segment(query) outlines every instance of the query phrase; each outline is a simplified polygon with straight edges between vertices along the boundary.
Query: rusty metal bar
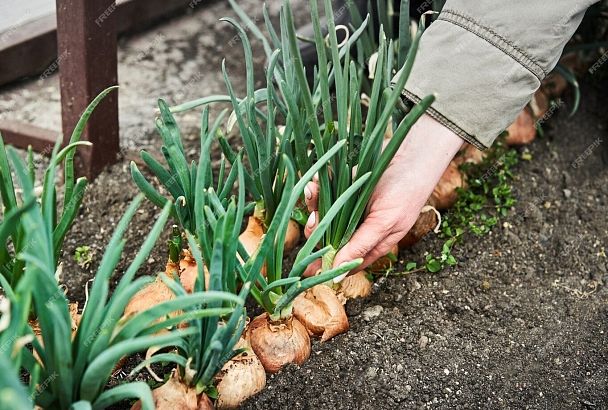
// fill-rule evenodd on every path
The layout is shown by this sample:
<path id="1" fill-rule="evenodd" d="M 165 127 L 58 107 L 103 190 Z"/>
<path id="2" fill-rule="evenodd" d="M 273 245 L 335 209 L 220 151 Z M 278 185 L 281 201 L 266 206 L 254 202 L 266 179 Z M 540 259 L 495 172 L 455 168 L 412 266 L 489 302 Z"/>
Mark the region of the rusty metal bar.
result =
<path id="1" fill-rule="evenodd" d="M 49 15 L 34 21 L 28 22 L 15 28 L 6 42 L 0 41 L 0 85 L 6 84 L 21 78 L 37 76 L 43 73 L 58 57 L 56 45 L 56 20 L 55 15 Z M 117 20 L 117 33 L 129 33 L 142 30 L 168 17 L 186 12 L 210 3 L 212 0 L 131 0 L 119 3 L 115 12 Z M 0 32 L 0 40 L 4 34 Z"/>
<path id="2" fill-rule="evenodd" d="M 63 135 L 65 139 L 69 138 L 76 122 L 87 105 L 101 90 L 117 83 L 116 33 L 140 30 L 170 15 L 196 8 L 204 0 L 130 0 L 117 5 L 112 0 L 56 0 L 57 10 L 56 25 L 60 28 L 56 33 L 54 16 L 44 17 L 16 28 L 9 39 L 9 43 L 0 48 L 0 85 L 20 77 L 51 73 L 60 67 L 60 75 Z M 80 173 L 92 177 L 96 176 L 105 166 L 115 161 L 119 148 L 117 93 L 111 93 L 98 107 L 90 120 L 83 137 L 94 144 L 92 149 L 80 148 L 77 163 Z M 37 151 L 48 154 L 61 133 L 27 124 L 13 121 L 0 121 L 0 130 L 6 143 L 25 149 L 30 145 Z"/>
<path id="3" fill-rule="evenodd" d="M 58 53 L 62 58 L 59 65 L 64 143 L 68 140 L 79 118 L 87 106 L 101 91 L 109 86 L 117 84 L 117 69 L 116 4 L 114 0 L 56 0 L 57 10 L 57 27 Z M 118 93 L 110 93 L 98 106 L 86 126 L 83 139 L 91 142 L 93 147 L 79 150 L 76 165 L 80 174 L 93 178 L 100 173 L 103 167 L 116 161 L 119 150 Z"/>

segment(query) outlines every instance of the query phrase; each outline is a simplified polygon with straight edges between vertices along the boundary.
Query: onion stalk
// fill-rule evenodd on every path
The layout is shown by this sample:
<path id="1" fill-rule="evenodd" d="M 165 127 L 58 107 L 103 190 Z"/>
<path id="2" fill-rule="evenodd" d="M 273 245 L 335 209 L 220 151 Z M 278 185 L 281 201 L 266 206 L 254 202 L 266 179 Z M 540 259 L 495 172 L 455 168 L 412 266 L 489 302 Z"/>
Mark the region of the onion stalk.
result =
<path id="1" fill-rule="evenodd" d="M 141 151 L 141 157 L 149 170 L 172 197 L 174 202 L 171 208 L 171 215 L 181 229 L 189 231 L 196 235 L 201 235 L 208 222 L 205 215 L 199 210 L 203 207 L 201 199 L 206 190 L 212 190 L 217 194 L 213 197 L 225 206 L 227 202 L 237 179 L 239 165 L 235 164 L 226 175 L 224 157 L 220 163 L 219 177 L 214 181 L 210 155 L 211 144 L 226 113 L 221 113 L 211 126 L 209 119 L 209 110 L 205 109 L 202 114 L 200 136 L 201 153 L 198 161 L 188 162 L 181 138 L 181 133 L 173 115 L 164 101 L 158 100 L 160 115 L 155 124 L 163 141 L 161 148 L 165 163 L 165 166 L 146 151 Z M 172 240 L 169 244 L 170 255 L 165 274 L 173 278 L 180 278 L 188 291 L 192 292 L 196 275 L 196 267 L 189 250 L 181 250 L 181 232 L 174 229 Z M 173 298 L 173 293 L 159 275 L 154 282 L 136 294 L 127 307 L 126 314 L 131 314 L 145 310 L 158 303 Z M 131 162 L 131 175 L 136 184 L 149 200 L 161 208 L 171 201 L 160 193 L 139 170 L 135 162 Z M 237 284 L 235 283 L 225 291 L 235 293 Z M 234 161 L 240 163 L 240 155 Z"/>
<path id="2" fill-rule="evenodd" d="M 34 198 L 35 205 L 22 214 L 21 222 L 28 246 L 24 247 L 20 256 L 25 264 L 24 272 L 16 287 L 12 287 L 2 275 L 0 281 L 5 295 L 12 308 L 8 326 L 0 333 L 0 339 L 16 340 L 11 351 L 4 349 L 0 352 L 2 362 L 11 361 L 13 374 L 27 373 L 30 377 L 26 389 L 38 407 L 64 409 L 79 407 L 104 408 L 126 398 L 139 398 L 145 409 L 153 409 L 152 397 L 149 387 L 143 382 L 129 383 L 105 390 L 116 364 L 122 357 L 155 345 L 160 346 L 172 345 L 191 330 L 179 330 L 156 336 L 154 332 L 168 324 L 167 315 L 195 304 L 204 304 L 217 300 L 238 301 L 238 297 L 225 293 L 190 295 L 166 302 L 124 321 L 120 320 L 127 302 L 138 289 L 152 280 L 148 277 L 134 278 L 141 265 L 146 261 L 169 216 L 171 203 L 166 204 L 150 233 L 115 288 L 113 295 L 109 296 L 110 282 L 125 245 L 124 233 L 144 197 L 138 195 L 119 222 L 100 264 L 81 315 L 77 330 L 73 334 L 73 322 L 69 304 L 55 278 L 57 249 L 53 240 L 53 226 L 49 221 L 48 204 L 36 202 L 32 181 L 27 169 L 15 151 L 9 149 L 8 154 L 23 192 L 23 203 L 27 204 Z M 31 308 L 36 316 L 40 339 L 34 337 L 34 330 L 27 325 L 27 318 Z M 24 347 L 29 341 L 32 345 L 32 350 Z M 2 374 L 3 383 L 10 375 Z M 52 157 L 57 157 L 57 148 Z"/>
<path id="3" fill-rule="evenodd" d="M 362 220 L 366 206 L 380 177 L 399 148 L 410 128 L 434 100 L 433 96 L 426 97 L 399 121 L 401 114 L 393 112 L 412 67 L 416 50 L 422 33 L 421 28 L 413 41 L 403 66 L 393 83 L 393 42 L 387 40 L 381 28 L 380 42 L 367 115 L 364 121 L 361 108 L 361 72 L 350 58 L 350 46 L 347 41 L 341 48 L 338 44 L 331 2 L 325 0 L 325 14 L 328 27 L 327 40 L 323 37 L 316 0 L 311 2 L 311 12 L 319 65 L 314 77 L 321 99 L 322 115 L 317 115 L 313 98 L 305 78 L 304 67 L 300 64 L 294 64 L 299 87 L 306 92 L 300 93 L 307 113 L 305 125 L 310 129 L 315 150 L 321 153 L 326 149 L 340 142 L 345 142 L 338 154 L 330 160 L 331 178 L 326 170 L 319 174 L 319 219 L 321 224 L 327 223 L 326 229 L 320 234 L 315 231 L 307 243 L 328 247 L 329 251 L 322 260 L 321 275 L 332 267 L 334 256 L 350 239 Z M 324 341 L 344 330 L 348 326 L 336 327 L 335 323 L 342 322 L 346 316 L 343 309 L 333 309 L 336 299 L 330 305 L 326 291 L 309 291 L 299 297 L 301 303 L 295 305 L 303 309 L 293 311 L 297 318 L 304 322 L 310 333 L 321 337 Z M 289 2 L 285 1 L 283 6 L 289 49 L 296 62 L 300 60 Z M 330 209 L 345 192 L 352 190 L 364 175 L 370 175 L 368 179 L 357 187 L 357 194 L 343 204 L 331 222 L 326 220 Z M 394 121 L 393 135 L 383 150 L 384 137 L 388 128 Z M 330 96 L 329 84 L 333 81 L 335 88 L 335 111 Z M 311 303 L 318 305 L 318 314 L 312 314 Z M 319 324 L 324 320 L 326 324 L 325 328 Z M 297 257 L 295 263 L 301 262 L 301 258 Z M 330 82 L 330 71 L 334 76 Z"/>
<path id="4" fill-rule="evenodd" d="M 227 129 L 231 129 L 234 122 L 238 126 L 250 167 L 246 174 L 246 188 L 255 201 L 255 209 L 241 240 L 250 255 L 260 246 L 261 233 L 266 232 L 275 212 L 284 188 L 284 182 L 276 176 L 283 175 L 285 168 L 282 158 L 283 153 L 291 160 L 300 174 L 308 170 L 316 157 L 322 156 L 326 148 L 322 147 L 321 134 L 317 131 L 310 134 L 305 116 L 296 109 L 304 104 L 305 92 L 312 100 L 313 108 L 307 112 L 316 112 L 321 110 L 320 84 L 311 96 L 309 88 L 302 89 L 296 78 L 299 74 L 294 66 L 295 55 L 290 48 L 286 15 L 292 11 L 283 8 L 281 20 L 280 38 L 270 20 L 267 9 L 264 4 L 264 18 L 270 39 L 266 38 L 256 25 L 234 1 L 229 2 L 245 25 L 246 29 L 230 18 L 222 19 L 235 27 L 243 45 L 247 75 L 247 97 L 239 98 L 235 95 L 224 65 L 222 70 L 229 95 L 207 97 L 171 108 L 174 113 L 209 104 L 230 101 L 233 109 Z M 254 68 L 251 47 L 246 30 L 251 32 L 262 41 L 268 59 L 266 87 L 255 91 L 253 74 Z M 304 224 L 307 218 L 302 209 L 297 205 L 292 212 L 293 221 L 289 224 L 284 246 L 288 252 L 297 244 L 300 236 L 299 227 L 296 223 Z M 236 157 L 236 153 L 221 134 L 218 138 L 228 161 Z M 364 31 L 365 23 L 348 38 L 348 43 L 352 45 Z M 285 120 L 284 126 L 278 126 L 275 121 L 280 114 Z M 309 153 L 311 135 L 314 141 L 315 153 Z M 345 49 L 339 51 L 342 56 L 346 53 Z M 260 110 L 263 103 L 266 111 Z"/>
<path id="5" fill-rule="evenodd" d="M 345 273 L 359 265 L 361 260 L 353 261 L 314 277 L 303 279 L 302 275 L 308 265 L 318 259 L 324 257 L 330 250 L 330 246 L 314 251 L 315 245 L 345 202 L 353 195 L 367 179 L 369 175 L 354 183 L 352 189 L 346 191 L 331 208 L 326 218 L 298 253 L 298 262 L 293 265 L 286 276 L 283 276 L 283 256 L 284 248 L 278 244 L 283 244 L 290 218 L 291 211 L 302 194 L 305 186 L 315 174 L 325 167 L 329 159 L 341 149 L 345 142 L 340 141 L 311 166 L 294 185 L 296 171 L 287 156 L 282 157 L 286 165 L 283 177 L 285 186 L 284 194 L 279 202 L 273 219 L 262 241 L 259 250 L 244 263 L 239 271 L 242 280 L 251 279 L 251 294 L 256 302 L 264 309 L 264 313 L 253 320 L 248 329 L 247 333 L 252 349 L 260 360 L 266 371 L 274 373 L 289 363 L 302 364 L 310 355 L 310 340 L 306 329 L 293 314 L 295 299 L 306 290 Z M 207 211 L 220 215 L 225 211 L 219 206 Z M 257 273 L 266 264 L 267 274 L 266 279 Z"/>
<path id="6" fill-rule="evenodd" d="M 220 198 L 212 186 L 212 175 L 209 147 L 212 135 L 203 131 L 201 158 L 193 178 L 194 182 L 193 191 L 197 193 L 192 200 L 190 229 L 184 230 L 189 250 L 182 252 L 181 235 L 177 231 L 169 242 L 170 256 L 169 269 L 181 270 L 179 280 L 164 280 L 165 285 L 178 297 L 186 295 L 189 290 L 195 294 L 226 291 L 236 295 L 239 283 L 243 283 L 237 304 L 233 301 L 227 304 L 220 301 L 208 306 L 192 306 L 173 319 L 175 327 L 186 327 L 193 330 L 192 334 L 184 335 L 175 352 L 162 352 L 152 355 L 135 369 L 133 373 L 153 363 L 170 362 L 177 365 L 168 382 L 153 392 L 155 404 L 158 409 L 189 408 L 195 409 L 211 405 L 214 399 L 219 408 L 232 408 L 261 390 L 265 384 L 265 374 L 263 368 L 242 336 L 247 320 L 244 304 L 253 280 L 262 279 L 259 266 L 247 271 L 236 258 L 237 252 L 247 253 L 239 241 L 239 234 L 245 212 L 245 177 L 240 158 L 236 159 L 233 170 L 235 176 L 229 184 L 238 183 L 238 199 Z M 197 313 L 204 307 L 219 310 L 230 309 L 229 315 L 202 316 Z M 241 377 L 249 382 L 232 385 L 227 381 Z M 207 108 L 203 113 L 204 123 L 208 115 Z"/>
<path id="7" fill-rule="evenodd" d="M 174 327 L 186 327 L 193 332 L 184 334 L 175 351 L 155 354 L 137 366 L 131 374 L 135 373 L 153 363 L 166 362 L 175 364 L 176 367 L 167 383 L 153 391 L 154 401 L 157 409 L 196 409 L 203 404 L 207 405 L 219 395 L 225 403 L 240 402 L 261 390 L 265 384 L 265 374 L 255 367 L 255 358 L 249 353 L 250 362 L 238 369 L 248 382 L 249 391 L 243 391 L 244 384 L 233 386 L 222 386 L 223 389 L 240 387 L 240 393 L 235 400 L 236 390 L 220 392 L 216 387 L 216 378 L 231 360 L 247 353 L 246 347 L 238 348 L 247 320 L 244 304 L 250 285 L 247 281 L 243 286 L 236 300 L 217 300 L 205 305 L 193 305 L 186 308 L 180 316 L 173 319 Z M 186 234 L 197 269 L 197 279 L 194 284 L 194 294 L 223 293 L 226 282 L 235 282 L 237 262 L 234 251 L 230 250 L 230 242 L 237 242 L 239 217 L 237 207 L 233 201 L 228 205 L 228 210 L 214 222 L 212 242 L 205 244 L 202 248 L 212 247 L 210 260 L 205 263 L 196 238 L 186 230 Z M 178 298 L 188 294 L 179 281 L 167 279 L 166 283 Z M 222 373 L 223 377 L 231 378 L 231 366 Z M 209 276 L 206 280 L 204 269 L 205 265 L 209 266 Z M 216 312 L 212 315 L 201 314 L 205 309 Z M 201 237 L 205 242 L 207 237 Z"/>
<path id="8" fill-rule="evenodd" d="M 111 91 L 115 90 L 118 86 L 113 86 L 102 91 L 87 107 L 79 119 L 71 135 L 67 146 L 60 150 L 60 141 L 55 144 L 50 163 L 45 171 L 42 186 L 41 201 L 45 217 L 44 221 L 51 233 L 49 240 L 53 241 L 55 271 L 57 268 L 65 237 L 77 216 L 84 197 L 87 184 L 87 179 L 83 177 L 75 179 L 74 172 L 74 158 L 76 149 L 85 146 L 91 146 L 89 142 L 80 140 L 88 120 L 97 106 Z M 0 241 L 0 273 L 12 287 L 16 287 L 24 271 L 25 262 L 17 257 L 29 244 L 24 239 L 26 233 L 21 226 L 20 216 L 27 210 L 34 206 L 35 195 L 28 201 L 19 206 L 11 169 L 3 139 L 0 134 L 0 191 L 6 224 Z M 56 200 L 58 188 L 55 184 L 55 179 L 57 168 L 63 161 L 64 167 L 63 180 L 63 205 L 60 212 Z M 33 153 L 30 146 L 28 150 L 26 172 L 32 186 L 36 184 L 35 178 L 36 164 L 33 158 Z M 12 243 L 12 247 L 7 247 L 8 240 Z"/>

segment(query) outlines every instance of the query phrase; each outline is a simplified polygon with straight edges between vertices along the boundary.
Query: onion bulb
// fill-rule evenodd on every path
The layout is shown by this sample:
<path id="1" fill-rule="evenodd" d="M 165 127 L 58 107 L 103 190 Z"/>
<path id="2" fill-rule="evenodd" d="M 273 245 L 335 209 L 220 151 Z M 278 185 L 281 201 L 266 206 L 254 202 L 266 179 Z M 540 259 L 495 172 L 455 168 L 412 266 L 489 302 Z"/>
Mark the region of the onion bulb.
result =
<path id="1" fill-rule="evenodd" d="M 217 409 L 235 409 L 241 406 L 244 401 L 253 396 L 262 390 L 266 383 L 266 375 L 264 367 L 253 351 L 249 341 L 242 336 L 234 349 L 245 349 L 245 351 L 236 356 L 226 363 L 216 377 L 216 385 L 218 393 L 216 403 Z"/>
<path id="2" fill-rule="evenodd" d="M 548 111 L 549 107 L 549 98 L 545 92 L 541 88 L 534 93 L 531 101 L 530 101 L 529 105 L 535 118 L 543 118 Z"/>
<path id="3" fill-rule="evenodd" d="M 68 304 L 69 313 L 71 320 L 71 336 L 73 339 L 79 327 L 81 316 L 78 312 L 78 303 L 77 302 Z M 40 345 L 43 345 L 42 333 L 38 319 L 29 319 L 28 323 L 38 341 L 39 341 Z M 36 350 L 34 348 L 33 353 L 34 358 L 40 363 L 42 364 L 41 360 Z"/>
<path id="4" fill-rule="evenodd" d="M 250 216 L 245 230 L 239 237 L 239 239 L 250 256 L 254 255 L 258 249 L 263 239 L 266 230 L 262 221 L 256 216 Z M 284 244 L 284 251 L 289 252 L 295 248 L 299 242 L 300 238 L 300 229 L 299 224 L 295 221 L 290 219 L 287 228 Z"/>
<path id="5" fill-rule="evenodd" d="M 287 228 L 284 244 L 284 251 L 287 253 L 291 252 L 298 244 L 300 240 L 300 227 L 298 223 L 290 218 Z"/>
<path id="6" fill-rule="evenodd" d="M 203 393 L 199 396 L 198 401 L 197 410 L 213 410 L 215 409 L 214 405 L 212 401 L 207 395 Z"/>
<path id="7" fill-rule="evenodd" d="M 184 289 L 189 293 L 193 293 L 195 283 L 198 276 L 198 270 L 196 262 L 192 256 L 191 252 L 188 250 L 183 250 L 179 265 L 179 275 L 180 281 Z M 205 281 L 205 290 L 207 290 L 209 285 L 209 281 L 210 275 L 208 270 L 206 266 L 203 266 Z"/>
<path id="8" fill-rule="evenodd" d="M 162 280 L 158 276 L 155 281 L 149 284 L 134 295 L 125 308 L 123 317 L 129 317 L 146 310 L 163 302 L 170 300 L 174 298 L 174 294 Z"/>
<path id="9" fill-rule="evenodd" d="M 78 302 L 68 303 L 69 314 L 71 321 L 71 334 L 73 338 L 77 330 L 80 323 L 81 316 L 78 312 Z M 33 332 L 37 336 L 41 336 L 41 332 L 40 325 L 38 319 L 31 319 L 27 321 Z"/>
<path id="10" fill-rule="evenodd" d="M 541 88 L 546 94 L 552 98 L 560 98 L 568 87 L 568 84 L 564 77 L 557 73 L 553 72 L 544 78 L 541 84 Z"/>
<path id="11" fill-rule="evenodd" d="M 565 78 L 560 74 L 556 72 L 552 72 L 543 79 L 541 84 L 541 88 L 550 98 L 558 98 L 562 96 L 569 84 Z M 577 53 L 572 53 L 562 56 L 560 59 L 559 64 L 572 72 L 576 75 L 583 75 L 589 66 L 583 62 Z"/>
<path id="12" fill-rule="evenodd" d="M 527 107 L 519 113 L 514 123 L 511 124 L 507 129 L 508 135 L 505 141 L 509 146 L 518 145 L 523 145 L 531 143 L 536 138 L 536 131 L 535 122 L 531 110 Z"/>
<path id="13" fill-rule="evenodd" d="M 435 208 L 429 205 L 425 205 L 422 209 L 415 223 L 405 236 L 399 243 L 400 246 L 405 247 L 410 247 L 421 240 L 424 236 L 432 231 L 438 232 L 441 222 L 441 215 Z"/>
<path id="14" fill-rule="evenodd" d="M 456 191 L 457 188 L 464 188 L 466 184 L 464 176 L 459 169 L 459 161 L 452 160 L 450 163 L 434 189 L 429 199 L 429 203 L 436 208 L 441 210 L 449 208 L 456 202 L 458 195 Z"/>
<path id="15" fill-rule="evenodd" d="M 160 303 L 174 298 L 174 294 L 158 275 L 154 282 L 146 286 L 133 296 L 125 308 L 124 318 L 148 309 Z M 179 279 L 185 290 L 189 293 L 193 292 L 196 279 L 198 275 L 197 265 L 189 250 L 183 250 L 180 259 L 179 264 L 170 260 L 166 263 L 165 274 L 170 278 L 175 279 Z M 209 278 L 209 272 L 205 266 L 204 271 L 206 286 L 208 286 Z"/>
<path id="16" fill-rule="evenodd" d="M 333 289 L 324 284 L 320 284 L 313 287 L 300 294 L 293 302 L 293 314 L 304 326 L 310 335 L 321 337 L 321 341 L 326 341 L 339 334 L 346 332 L 349 328 L 349 322 L 342 302 L 338 297 Z"/>
<path id="17" fill-rule="evenodd" d="M 339 292 L 343 297 L 347 299 L 362 298 L 369 296 L 371 294 L 373 282 L 369 280 L 365 271 L 361 271 L 357 273 L 346 277 L 340 282 Z"/>
<path id="18" fill-rule="evenodd" d="M 371 272 L 384 272 L 389 269 L 393 266 L 393 260 L 397 258 L 399 252 L 399 248 L 396 243 L 391 249 L 388 254 L 380 258 L 370 265 L 367 270 Z"/>
<path id="19" fill-rule="evenodd" d="M 258 249 L 262 241 L 265 231 L 263 223 L 258 217 L 254 216 L 250 216 L 245 230 L 240 234 L 239 239 L 245 249 L 250 256 L 254 255 Z"/>
<path id="20" fill-rule="evenodd" d="M 480 164 L 484 160 L 486 156 L 485 151 L 482 151 L 469 143 L 465 143 L 460 151 L 460 157 L 464 163 Z"/>
<path id="21" fill-rule="evenodd" d="M 213 405 L 205 394 L 202 394 L 200 400 L 197 396 L 195 388 L 191 388 L 182 382 L 176 369 L 174 369 L 169 379 L 166 383 L 152 391 L 155 408 L 157 410 L 177 410 L 175 409 L 187 410 L 213 409 Z M 131 408 L 131 410 L 142 410 L 141 402 L 137 401 Z M 207 407 L 199 407 L 199 401 L 204 406 L 208 403 Z"/>
<path id="22" fill-rule="evenodd" d="M 271 321 L 270 317 L 267 312 L 253 319 L 249 327 L 248 334 L 252 349 L 268 373 L 276 373 L 284 366 L 290 363 L 301 365 L 307 360 L 311 352 L 311 344 L 309 336 L 305 328 L 299 320 L 292 316 L 286 319 L 278 321 Z"/>

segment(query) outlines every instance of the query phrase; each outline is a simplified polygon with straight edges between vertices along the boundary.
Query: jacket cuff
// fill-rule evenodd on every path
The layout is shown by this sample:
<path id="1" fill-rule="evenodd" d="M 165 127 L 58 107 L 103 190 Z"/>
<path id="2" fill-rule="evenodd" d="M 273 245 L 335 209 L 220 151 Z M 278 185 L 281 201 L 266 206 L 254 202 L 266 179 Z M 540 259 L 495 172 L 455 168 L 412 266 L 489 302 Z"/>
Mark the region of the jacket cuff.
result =
<path id="1" fill-rule="evenodd" d="M 482 151 L 490 147 L 484 145 L 476 138 L 472 135 L 469 134 L 447 118 L 442 114 L 431 106 L 426 111 L 427 114 L 444 126 L 459 136 L 464 140 Z M 402 97 L 415 104 L 419 103 L 421 100 L 420 96 L 415 95 L 407 90 L 402 90 Z"/>
<path id="2" fill-rule="evenodd" d="M 429 115 L 478 148 L 483 149 L 489 147 L 500 133 L 505 130 L 512 121 L 531 99 L 534 92 L 540 85 L 540 81 L 544 73 L 535 62 L 510 43 L 489 29 L 478 24 L 474 21 L 446 10 L 439 17 L 423 34 L 412 71 L 407 81 L 403 94 L 408 100 L 419 102 L 421 97 L 435 93 L 437 98 L 428 111 Z"/>

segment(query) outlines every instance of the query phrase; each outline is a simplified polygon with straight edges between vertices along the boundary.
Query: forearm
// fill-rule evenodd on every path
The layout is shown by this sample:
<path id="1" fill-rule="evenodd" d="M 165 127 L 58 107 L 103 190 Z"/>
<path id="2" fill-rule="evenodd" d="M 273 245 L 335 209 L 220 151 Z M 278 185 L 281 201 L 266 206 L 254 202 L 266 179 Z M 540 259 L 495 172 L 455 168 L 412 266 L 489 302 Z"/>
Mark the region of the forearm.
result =
<path id="1" fill-rule="evenodd" d="M 405 199 L 401 197 L 406 190 L 407 201 L 413 214 L 417 215 L 428 199 L 450 162 L 462 146 L 463 140 L 455 133 L 425 113 L 413 126 L 400 148 L 390 166 L 385 173 L 388 177 L 381 179 L 378 191 L 385 193 L 390 192 L 393 181 L 400 181 L 399 186 L 394 188 L 396 193 L 395 198 L 386 198 L 386 200 L 398 203 Z"/>
<path id="2" fill-rule="evenodd" d="M 423 35 L 412 72 L 405 87 L 404 95 L 414 102 L 431 93 L 437 93 L 437 98 L 428 112 L 431 116 L 469 142 L 480 148 L 489 147 L 497 136 L 509 125 L 528 102 L 542 80 L 556 64 L 564 47 L 580 23 L 586 9 L 598 0 L 573 1 L 569 0 L 515 0 L 505 4 L 486 0 L 474 2 L 463 0 L 448 0 L 438 18 Z"/>

